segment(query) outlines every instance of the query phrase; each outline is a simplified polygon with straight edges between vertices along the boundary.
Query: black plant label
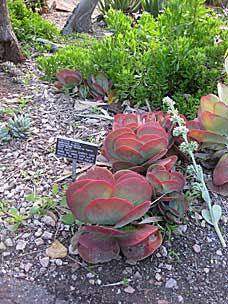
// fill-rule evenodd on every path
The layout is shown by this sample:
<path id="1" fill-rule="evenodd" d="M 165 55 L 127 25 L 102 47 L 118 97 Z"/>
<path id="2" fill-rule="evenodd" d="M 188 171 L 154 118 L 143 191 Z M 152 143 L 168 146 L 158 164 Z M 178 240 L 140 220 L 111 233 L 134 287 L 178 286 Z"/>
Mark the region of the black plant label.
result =
<path id="1" fill-rule="evenodd" d="M 79 162 L 95 164 L 96 162 L 97 155 L 98 151 L 98 147 L 97 145 L 82 141 L 69 138 L 62 137 L 58 137 L 57 139 L 56 148 L 56 155 L 60 157 L 64 157 Z"/>

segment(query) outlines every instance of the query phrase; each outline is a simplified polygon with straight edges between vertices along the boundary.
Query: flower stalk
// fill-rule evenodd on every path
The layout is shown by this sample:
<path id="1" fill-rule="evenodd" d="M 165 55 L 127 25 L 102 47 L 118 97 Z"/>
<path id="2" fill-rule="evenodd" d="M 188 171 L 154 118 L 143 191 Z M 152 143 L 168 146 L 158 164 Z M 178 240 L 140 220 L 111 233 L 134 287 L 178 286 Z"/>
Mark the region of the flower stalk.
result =
<path id="1" fill-rule="evenodd" d="M 197 142 L 193 141 L 189 141 L 187 136 L 189 129 L 185 126 L 185 122 L 183 118 L 179 116 L 179 113 L 175 107 L 175 103 L 170 97 L 164 97 L 163 102 L 168 108 L 168 113 L 172 116 L 171 119 L 177 126 L 174 130 L 173 133 L 174 136 L 183 136 L 184 142 L 179 146 L 182 152 L 186 153 L 190 156 L 192 163 L 191 170 L 194 175 L 196 179 L 203 199 L 207 204 L 208 209 L 204 209 L 202 212 L 203 217 L 209 224 L 213 225 L 222 247 L 226 248 L 226 243 L 223 237 L 219 227 L 218 223 L 221 217 L 222 213 L 221 207 L 218 205 L 212 205 L 212 203 L 210 195 L 204 179 L 202 167 L 196 163 L 194 152 L 197 150 L 198 146 Z"/>

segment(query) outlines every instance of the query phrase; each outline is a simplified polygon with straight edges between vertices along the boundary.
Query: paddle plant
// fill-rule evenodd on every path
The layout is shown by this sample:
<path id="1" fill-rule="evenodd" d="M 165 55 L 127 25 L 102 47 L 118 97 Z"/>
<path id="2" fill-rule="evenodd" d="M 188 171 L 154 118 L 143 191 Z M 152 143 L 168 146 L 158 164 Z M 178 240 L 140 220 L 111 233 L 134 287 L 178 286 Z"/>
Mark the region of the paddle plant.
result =
<path id="1" fill-rule="evenodd" d="M 166 221 L 175 223 L 180 224 L 185 214 L 188 209 L 188 202 L 185 198 L 182 192 L 186 182 L 184 177 L 181 173 L 177 172 L 169 172 L 168 168 L 162 163 L 152 165 L 148 168 L 146 178 L 149 182 L 154 190 L 153 195 L 154 198 L 161 197 L 157 205 L 157 209 L 166 220 Z"/>
<path id="2" fill-rule="evenodd" d="M 152 254 L 162 243 L 162 238 L 160 233 L 156 227 L 144 224 L 140 225 L 135 222 L 144 215 L 150 209 L 153 188 L 145 178 L 137 173 L 129 170 L 121 170 L 114 174 L 106 169 L 98 167 L 94 167 L 76 181 L 70 185 L 66 193 L 67 203 L 70 209 L 76 218 L 85 224 L 72 240 L 72 247 L 77 249 L 81 257 L 86 261 L 90 263 L 97 263 L 106 262 L 118 257 L 120 250 L 130 263 L 141 260 Z"/>
<path id="3" fill-rule="evenodd" d="M 164 128 L 157 122 L 152 121 L 140 120 L 140 116 L 138 116 L 139 121 L 136 121 L 137 116 L 130 115 L 128 116 L 116 116 L 119 118 L 114 121 L 113 129 L 107 136 L 104 141 L 102 154 L 112 163 L 112 166 L 115 171 L 123 169 L 129 169 L 143 173 L 153 163 L 159 160 L 168 152 L 169 142 L 168 134 Z"/>
<path id="4" fill-rule="evenodd" d="M 55 87 L 59 89 L 61 89 L 63 88 L 67 90 L 71 90 L 81 84 L 83 79 L 81 74 L 80 71 L 76 71 L 68 69 L 61 69 L 56 75 L 57 80 L 59 80 L 55 83 Z"/>
<path id="5" fill-rule="evenodd" d="M 219 83 L 218 86 L 218 96 L 212 94 L 202 97 L 200 105 L 198 112 L 198 117 L 192 122 L 190 122 L 190 126 L 191 130 L 188 134 L 189 138 L 195 139 L 200 143 L 202 143 L 202 147 L 208 148 L 214 151 L 217 151 L 215 155 L 219 155 L 220 158 L 214 170 L 213 175 L 213 183 L 217 186 L 221 186 L 228 183 L 228 87 L 223 84 Z"/>

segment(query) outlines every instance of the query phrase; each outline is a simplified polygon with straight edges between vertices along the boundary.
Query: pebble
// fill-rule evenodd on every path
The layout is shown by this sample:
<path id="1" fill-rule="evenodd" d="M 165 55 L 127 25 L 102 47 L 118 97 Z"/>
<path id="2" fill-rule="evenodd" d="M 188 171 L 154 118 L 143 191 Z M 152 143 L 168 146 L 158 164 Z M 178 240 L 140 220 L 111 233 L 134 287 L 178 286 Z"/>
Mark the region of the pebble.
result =
<path id="1" fill-rule="evenodd" d="M 47 225 L 48 226 L 55 227 L 56 223 L 54 219 L 50 216 L 44 216 L 41 220 L 41 222 Z"/>
<path id="2" fill-rule="evenodd" d="M 216 251 L 216 254 L 220 256 L 224 255 L 223 254 L 221 250 L 220 249 Z"/>
<path id="3" fill-rule="evenodd" d="M 22 240 L 18 240 L 16 244 L 16 249 L 17 251 L 22 250 L 20 251 L 24 250 L 27 244 L 27 241 Z"/>
<path id="4" fill-rule="evenodd" d="M 34 264 L 28 263 L 24 265 L 24 269 L 26 273 L 29 272 L 30 268 L 31 269 L 33 265 Z"/>
<path id="5" fill-rule="evenodd" d="M 45 257 L 40 259 L 40 263 L 42 267 L 47 268 L 49 264 L 49 260 L 50 262 L 49 257 Z"/>
<path id="6" fill-rule="evenodd" d="M 89 279 L 94 277 L 96 275 L 92 273 L 87 273 L 86 275 L 87 279 L 88 277 Z"/>
<path id="7" fill-rule="evenodd" d="M 41 228 L 38 228 L 38 229 L 35 233 L 34 235 L 37 237 L 40 237 L 41 236 L 43 232 Z"/>
<path id="8" fill-rule="evenodd" d="M 157 281 L 161 281 L 162 280 L 162 276 L 158 273 L 155 274 L 155 278 Z"/>
<path id="9" fill-rule="evenodd" d="M 0 250 L 6 250 L 6 246 L 5 245 L 3 242 L 0 242 Z"/>
<path id="10" fill-rule="evenodd" d="M 35 239 L 35 242 L 36 246 L 39 246 L 44 244 L 44 240 L 42 238 L 39 238 Z"/>
<path id="11" fill-rule="evenodd" d="M 134 275 L 134 277 L 137 281 L 137 279 L 140 280 L 142 279 L 142 274 L 141 276 L 140 272 L 137 271 Z"/>
<path id="12" fill-rule="evenodd" d="M 46 255 L 53 259 L 55 259 L 62 258 L 67 256 L 67 248 L 57 240 L 55 242 L 54 241 L 48 249 L 47 247 L 46 254 Z"/>
<path id="13" fill-rule="evenodd" d="M 131 294 L 132 294 L 136 291 L 135 290 L 133 287 L 129 286 L 125 288 L 124 291 L 125 292 Z"/>
<path id="14" fill-rule="evenodd" d="M 158 300 L 157 304 L 168 304 L 170 303 L 166 300 Z"/>
<path id="15" fill-rule="evenodd" d="M 174 288 L 178 288 L 177 283 L 177 281 L 175 279 L 171 278 L 167 280 L 165 286 L 165 288 L 173 289 Z"/>
<path id="16" fill-rule="evenodd" d="M 99 285 L 101 285 L 102 281 L 99 279 L 95 282 Z"/>
<path id="17" fill-rule="evenodd" d="M 180 225 L 174 230 L 177 232 L 181 233 L 182 234 L 186 233 L 186 232 L 188 228 L 188 226 L 186 225 Z"/>
<path id="18" fill-rule="evenodd" d="M 55 262 L 57 266 L 62 266 L 63 262 L 61 259 L 56 259 Z"/>
<path id="19" fill-rule="evenodd" d="M 208 274 L 210 270 L 209 268 L 205 267 L 204 270 L 205 273 Z"/>
<path id="20" fill-rule="evenodd" d="M 184 298 L 180 295 L 178 295 L 178 302 L 180 303 L 184 303 Z"/>
<path id="21" fill-rule="evenodd" d="M 167 257 L 168 253 L 166 247 L 165 246 L 161 246 L 160 249 L 160 251 L 163 257 Z"/>
<path id="22" fill-rule="evenodd" d="M 12 240 L 9 238 L 8 237 L 5 241 L 5 245 L 8 247 L 12 247 L 14 245 Z"/>
<path id="23" fill-rule="evenodd" d="M 95 280 L 94 279 L 90 279 L 89 282 L 92 286 L 93 285 L 95 284 Z"/>
<path id="24" fill-rule="evenodd" d="M 193 244 L 193 249 L 196 253 L 200 253 L 201 252 L 201 248 L 200 245 L 196 244 L 194 246 Z"/>
<path id="25" fill-rule="evenodd" d="M 44 240 L 48 240 L 52 239 L 53 233 L 51 233 L 47 231 L 45 231 L 42 236 L 42 237 Z"/>

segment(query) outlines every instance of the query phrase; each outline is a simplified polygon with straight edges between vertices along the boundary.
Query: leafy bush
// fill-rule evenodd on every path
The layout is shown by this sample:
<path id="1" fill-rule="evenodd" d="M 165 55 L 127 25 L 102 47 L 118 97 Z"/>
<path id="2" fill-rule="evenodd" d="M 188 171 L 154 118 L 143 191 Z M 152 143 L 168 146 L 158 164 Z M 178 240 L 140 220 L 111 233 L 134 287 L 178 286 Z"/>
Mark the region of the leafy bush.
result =
<path id="1" fill-rule="evenodd" d="M 141 0 L 100 0 L 99 3 L 99 10 L 104 14 L 111 8 L 113 9 L 120 10 L 126 13 L 131 13 L 135 12 L 139 9 L 141 2 Z"/>
<path id="2" fill-rule="evenodd" d="M 50 40 L 60 40 L 60 32 L 54 25 L 43 19 L 40 15 L 29 10 L 21 0 L 17 0 L 11 1 L 8 2 L 10 17 L 12 23 L 13 29 L 19 41 L 23 43 L 33 43 L 37 37 L 42 38 Z"/>
<path id="3" fill-rule="evenodd" d="M 94 41 L 91 45 L 90 49 L 79 46 L 70 46 L 60 50 L 50 58 L 40 58 L 39 63 L 47 78 L 53 79 L 57 71 L 62 68 L 79 69 L 86 78 L 97 71 L 102 71 L 112 80 L 116 96 L 122 100 L 130 97 L 134 102 L 143 103 L 146 98 L 151 101 L 153 105 L 161 107 L 161 98 L 167 95 L 174 96 L 177 101 L 180 112 L 184 113 L 189 117 L 193 117 L 199 102 L 200 96 L 205 95 L 208 91 L 216 92 L 216 83 L 220 80 L 223 69 L 222 59 L 228 46 L 228 32 L 221 29 L 223 22 L 211 11 L 205 8 L 201 0 L 190 1 L 184 0 L 169 0 L 165 13 L 155 20 L 152 15 L 144 13 L 140 17 L 136 24 L 132 27 L 132 19 L 119 11 L 109 10 L 106 19 L 109 29 L 114 34 L 99 41 Z M 217 34 L 220 38 L 222 43 L 215 44 L 214 40 Z"/>

